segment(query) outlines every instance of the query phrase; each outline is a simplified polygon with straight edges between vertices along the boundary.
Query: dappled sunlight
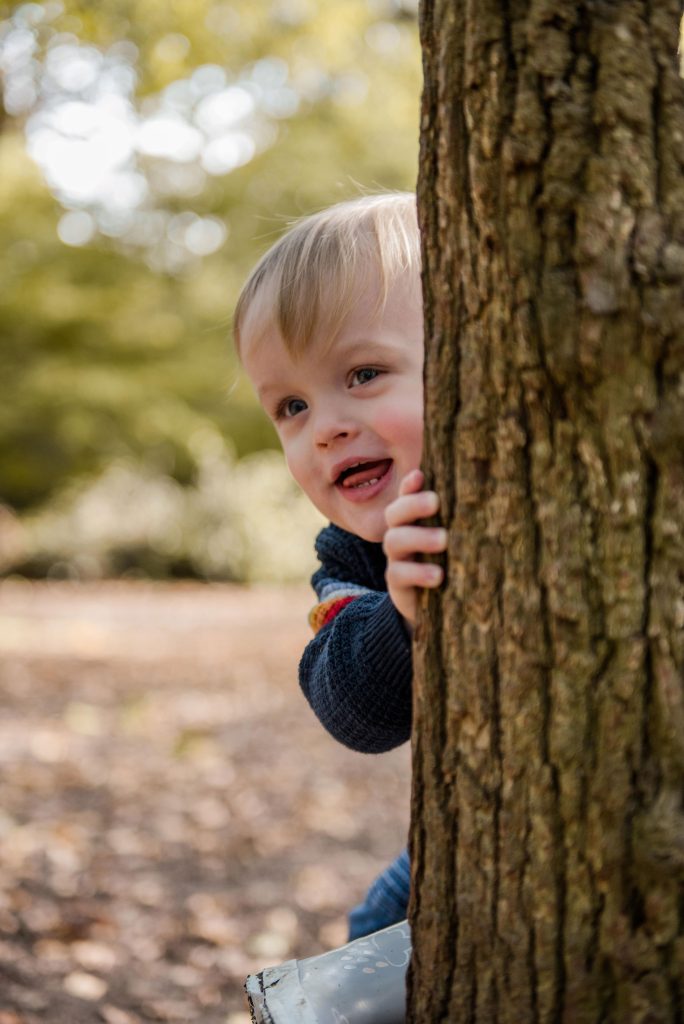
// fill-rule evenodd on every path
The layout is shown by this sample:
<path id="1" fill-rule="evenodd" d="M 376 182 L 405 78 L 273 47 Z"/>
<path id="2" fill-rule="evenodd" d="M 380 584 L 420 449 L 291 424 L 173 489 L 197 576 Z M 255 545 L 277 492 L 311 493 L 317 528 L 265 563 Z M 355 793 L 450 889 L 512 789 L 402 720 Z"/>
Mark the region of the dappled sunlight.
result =
<path id="1" fill-rule="evenodd" d="M 88 244 L 96 230 L 129 244 L 157 250 L 155 264 L 159 263 L 159 238 L 141 228 L 139 216 L 152 205 L 149 175 L 157 192 L 168 195 L 197 195 L 205 185 L 205 174 L 221 176 L 243 165 L 278 138 L 272 120 L 294 115 L 299 104 L 299 94 L 288 82 L 288 67 L 283 60 L 269 57 L 257 62 L 236 84 L 227 84 L 227 71 L 215 65 L 200 66 L 187 79 L 176 81 L 156 96 L 147 96 L 142 108 L 134 103 L 137 76 L 133 63 L 137 50 L 123 50 L 117 45 L 107 52 L 55 33 L 48 41 L 42 64 L 35 59 L 39 43 L 21 6 L 0 38 L 0 62 L 6 81 L 6 100 L 9 113 L 29 115 L 25 127 L 28 152 L 44 173 L 46 182 L 63 204 L 81 215 L 78 223 L 66 213 L 58 230 L 63 242 L 72 245 Z M 186 238 L 173 233 L 173 215 L 168 213 L 168 238 L 180 251 L 170 254 L 169 268 L 176 269 L 179 253 L 184 251 L 187 258 L 210 255 L 223 245 L 228 231 L 211 230 Z M 185 165 L 186 175 L 175 174 L 173 165 Z M 31 61 L 33 74 L 27 78 L 26 61 Z"/>
<path id="2" fill-rule="evenodd" d="M 59 229 L 60 240 L 71 246 L 87 245 L 98 232 L 147 254 L 153 268 L 176 272 L 185 263 L 218 251 L 228 234 L 205 233 L 201 246 L 158 237 L 147 217 L 151 210 L 164 210 L 164 197 L 189 200 L 201 194 L 211 178 L 228 175 L 277 143 L 280 122 L 293 118 L 304 104 L 309 107 L 327 98 L 341 104 L 364 102 L 369 92 L 368 74 L 360 67 L 332 73 L 309 53 L 295 47 L 289 61 L 276 54 L 261 57 L 236 70 L 213 63 L 202 64 L 140 100 L 139 48 L 130 40 L 122 39 L 102 48 L 58 28 L 64 5 L 55 2 L 42 5 L 21 3 L 0 27 L 0 62 L 7 113 L 25 119 L 26 149 L 41 169 L 48 186 L 66 209 L 84 215 L 77 221 L 66 212 Z M 412 61 L 416 49 L 401 25 L 382 18 L 382 4 L 376 21 L 365 30 L 367 49 L 379 59 Z M 187 61 L 191 44 L 183 33 L 173 32 L 159 39 L 152 52 L 157 62 L 172 64 Z M 316 8 L 288 3 L 273 8 L 269 17 L 293 27 L 312 18 Z M 240 24 L 240 12 L 219 4 L 208 9 L 207 28 L 229 22 Z M 227 43 L 226 56 L 231 60 L 233 48 Z"/>
<path id="3" fill-rule="evenodd" d="M 0 137 L 0 265 L 4 284 L 0 313 L 6 331 L 4 371 L 7 395 L 0 435 L 1 500 L 11 509 L 35 518 L 42 503 L 87 487 L 89 475 L 99 479 L 110 465 L 135 467 L 141 478 L 166 475 L 183 488 L 198 470 L 187 443 L 199 428 L 217 429 L 241 456 L 278 443 L 236 366 L 230 337 L 231 313 L 248 269 L 291 218 L 366 189 L 412 187 L 416 174 L 420 63 L 415 4 L 407 0 L 288 0 L 261 5 L 245 0 L 202 0 L 162 10 L 153 0 L 139 0 L 132 18 L 128 6 L 106 0 L 95 6 L 73 0 L 12 4 L 0 21 L 0 81 L 7 114 Z"/>

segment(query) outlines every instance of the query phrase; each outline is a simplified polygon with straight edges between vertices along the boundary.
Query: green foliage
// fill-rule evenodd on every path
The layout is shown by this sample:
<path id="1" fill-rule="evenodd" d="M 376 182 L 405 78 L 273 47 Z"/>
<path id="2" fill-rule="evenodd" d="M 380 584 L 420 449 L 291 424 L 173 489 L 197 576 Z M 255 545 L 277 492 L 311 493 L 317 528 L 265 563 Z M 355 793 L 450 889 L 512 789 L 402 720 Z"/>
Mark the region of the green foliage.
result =
<path id="1" fill-rule="evenodd" d="M 419 53 L 415 19 L 396 2 L 285 0 L 269 4 L 202 0 L 110 0 L 97 4 L 68 1 L 52 28 L 105 47 L 126 39 L 138 46 L 139 102 L 201 65 L 216 63 L 236 77 L 265 56 L 283 58 L 301 86 L 299 110 L 291 116 L 275 120 L 272 144 L 244 166 L 222 176 L 209 177 L 203 192 L 190 198 L 152 193 L 152 201 L 169 210 L 191 210 L 226 224 L 228 241 L 217 253 L 165 273 L 155 269 L 142 250 L 132 250 L 101 234 L 82 248 L 62 244 L 55 230 L 63 211 L 25 151 L 21 124 L 8 119 L 0 136 L 0 274 L 5 285 L 0 296 L 4 397 L 0 410 L 0 501 L 18 510 L 35 510 L 55 499 L 76 479 L 97 478 L 111 463 L 126 459 L 188 487 L 196 486 L 202 470 L 196 455 L 196 437 L 216 428 L 239 456 L 276 445 L 274 433 L 258 408 L 232 352 L 229 319 L 240 285 L 255 259 L 293 217 L 370 188 L 413 188 L 417 161 L 419 82 Z"/>
<path id="2" fill-rule="evenodd" d="M 8 400 L 0 406 L 0 475 L 2 500 L 19 509 L 44 501 L 73 476 L 95 471 L 115 457 L 136 456 L 186 482 L 193 476 L 194 461 L 188 445 L 195 433 L 209 422 L 216 423 L 233 439 L 240 453 L 273 444 L 273 436 L 244 385 L 233 388 L 238 368 L 230 357 L 228 334 L 229 302 L 219 259 L 178 278 L 153 273 L 143 262 L 125 257 L 103 242 L 84 249 L 62 246 L 54 230 L 59 211 L 24 155 L 18 135 L 8 133 L 0 138 L 0 157 L 4 171 L 0 188 L 0 273 L 6 285 L 0 296 L 0 319 L 3 325 L 3 376 Z"/>
<path id="3" fill-rule="evenodd" d="M 49 575 L 79 579 L 125 574 L 156 577 L 181 576 L 248 582 L 262 580 L 285 582 L 308 576 L 314 570 L 313 539 L 323 520 L 293 482 L 278 452 L 261 450 L 238 461 L 217 433 L 206 429 L 193 435 L 193 447 L 199 469 L 194 484 L 185 486 L 147 464 L 123 460 L 111 461 L 100 476 L 69 486 L 57 499 L 36 515 L 26 516 L 16 531 L 10 562 L 14 570 L 33 576 Z"/>

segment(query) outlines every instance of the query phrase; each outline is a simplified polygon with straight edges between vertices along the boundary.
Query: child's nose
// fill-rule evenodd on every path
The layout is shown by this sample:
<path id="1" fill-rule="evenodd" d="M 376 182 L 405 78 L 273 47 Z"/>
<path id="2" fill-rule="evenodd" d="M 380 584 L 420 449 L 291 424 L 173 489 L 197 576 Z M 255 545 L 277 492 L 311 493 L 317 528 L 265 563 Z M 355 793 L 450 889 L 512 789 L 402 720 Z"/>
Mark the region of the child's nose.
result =
<path id="1" fill-rule="evenodd" d="M 327 447 L 334 442 L 354 435 L 356 428 L 350 418 L 341 415 L 331 409 L 323 413 L 317 418 L 315 430 L 315 443 L 321 447 Z"/>

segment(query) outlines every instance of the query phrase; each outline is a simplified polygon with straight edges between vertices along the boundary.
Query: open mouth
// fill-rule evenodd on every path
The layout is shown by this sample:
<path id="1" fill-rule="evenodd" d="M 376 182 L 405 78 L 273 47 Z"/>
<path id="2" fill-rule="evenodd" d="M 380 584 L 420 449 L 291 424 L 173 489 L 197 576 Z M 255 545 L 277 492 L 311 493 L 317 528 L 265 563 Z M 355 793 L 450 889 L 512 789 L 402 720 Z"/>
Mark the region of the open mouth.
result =
<path id="1" fill-rule="evenodd" d="M 335 484 L 345 489 L 358 489 L 369 488 L 378 483 L 390 470 L 392 463 L 392 459 L 383 459 L 374 461 L 360 462 L 346 468 L 339 475 Z"/>

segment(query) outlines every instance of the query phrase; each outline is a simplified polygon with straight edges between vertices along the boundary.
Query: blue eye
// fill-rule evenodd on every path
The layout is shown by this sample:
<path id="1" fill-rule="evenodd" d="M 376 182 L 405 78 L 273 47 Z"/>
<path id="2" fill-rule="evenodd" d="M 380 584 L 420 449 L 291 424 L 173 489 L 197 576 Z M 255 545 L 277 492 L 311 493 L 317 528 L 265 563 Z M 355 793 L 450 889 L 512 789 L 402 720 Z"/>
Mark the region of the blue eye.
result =
<path id="1" fill-rule="evenodd" d="M 281 403 L 277 409 L 276 418 L 292 418 L 296 416 L 307 408 L 307 404 L 304 400 L 297 398 L 288 398 Z"/>
<path id="2" fill-rule="evenodd" d="M 351 380 L 352 386 L 367 383 L 374 379 L 378 376 L 380 371 L 371 367 L 363 367 L 353 372 Z"/>

